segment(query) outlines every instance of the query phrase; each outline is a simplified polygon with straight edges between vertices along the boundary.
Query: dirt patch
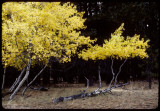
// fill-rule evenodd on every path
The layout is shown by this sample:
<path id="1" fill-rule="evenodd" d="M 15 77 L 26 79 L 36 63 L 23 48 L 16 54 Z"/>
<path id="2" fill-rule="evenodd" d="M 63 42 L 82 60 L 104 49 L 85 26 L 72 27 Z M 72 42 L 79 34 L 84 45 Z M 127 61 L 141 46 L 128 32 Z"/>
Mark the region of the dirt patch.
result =
<path id="1" fill-rule="evenodd" d="M 5 96 L 2 100 L 2 104 L 3 108 L 8 109 L 154 109 L 158 107 L 158 89 L 159 85 L 158 81 L 154 81 L 152 85 L 152 89 L 148 89 L 148 82 L 136 81 L 137 82 L 132 82 L 128 85 L 122 88 L 117 88 L 112 90 L 113 95 L 108 93 L 99 95 L 95 97 L 87 97 L 83 99 L 79 99 L 68 101 L 61 102 L 57 104 L 52 104 L 52 99 L 59 98 L 57 97 L 63 96 L 63 97 L 72 95 L 77 94 L 78 94 L 86 87 L 82 86 L 76 87 L 77 86 L 71 87 L 56 88 L 51 86 L 48 91 L 42 92 L 44 91 L 37 91 L 29 89 L 25 94 L 25 96 L 21 96 L 21 92 L 18 93 L 13 100 L 9 101 L 8 100 L 8 99 L 10 95 Z M 88 88 L 87 92 L 89 92 L 95 90 L 97 85 Z M 107 87 L 104 83 L 102 89 L 104 89 Z"/>

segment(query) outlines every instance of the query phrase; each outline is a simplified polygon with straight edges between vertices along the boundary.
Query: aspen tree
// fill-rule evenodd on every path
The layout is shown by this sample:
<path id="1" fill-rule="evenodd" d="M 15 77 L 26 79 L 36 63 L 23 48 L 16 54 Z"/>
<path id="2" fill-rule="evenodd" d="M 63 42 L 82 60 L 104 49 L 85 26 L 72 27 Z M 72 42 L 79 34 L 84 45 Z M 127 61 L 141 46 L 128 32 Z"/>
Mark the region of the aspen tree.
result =
<path id="1" fill-rule="evenodd" d="M 86 37 L 82 35 L 80 29 L 85 29 L 86 27 L 84 25 L 85 19 L 83 17 L 84 12 L 78 12 L 75 5 L 69 2 L 63 4 L 63 5 L 59 2 L 6 2 L 2 4 L 2 57 L 4 69 L 8 66 L 12 66 L 20 70 L 21 70 L 28 66 L 26 73 L 25 80 L 23 77 L 23 82 L 17 86 L 16 92 L 9 98 L 12 99 L 14 95 L 19 89 L 26 80 L 28 78 L 30 67 L 35 65 L 41 62 L 45 65 L 48 65 L 48 61 L 51 56 L 58 58 L 60 62 L 71 62 L 71 56 L 77 53 L 77 49 L 79 46 L 86 45 L 90 46 L 96 40 L 91 40 L 90 37 Z"/>
<path id="2" fill-rule="evenodd" d="M 140 35 L 135 34 L 133 37 L 127 36 L 126 38 L 123 36 L 122 35 L 124 28 L 124 24 L 123 22 L 119 28 L 115 30 L 115 32 L 111 34 L 111 38 L 108 40 L 104 40 L 104 44 L 102 46 L 98 45 L 93 46 L 88 49 L 84 49 L 79 55 L 79 57 L 81 57 L 85 60 L 87 61 L 88 59 L 95 60 L 104 60 L 108 58 L 111 58 L 112 62 L 111 65 L 111 69 L 113 77 L 108 87 L 110 90 L 112 82 L 115 80 L 114 85 L 115 86 L 117 82 L 117 78 L 120 72 L 122 67 L 127 60 L 127 59 L 136 57 L 140 57 L 141 59 L 148 58 L 148 54 L 147 54 L 146 50 L 149 46 L 148 44 L 149 40 L 144 41 L 144 38 L 140 39 Z M 119 70 L 117 74 L 116 75 L 113 69 L 113 68 L 114 59 L 120 59 L 120 60 L 124 59 L 124 61 L 119 68 Z"/>

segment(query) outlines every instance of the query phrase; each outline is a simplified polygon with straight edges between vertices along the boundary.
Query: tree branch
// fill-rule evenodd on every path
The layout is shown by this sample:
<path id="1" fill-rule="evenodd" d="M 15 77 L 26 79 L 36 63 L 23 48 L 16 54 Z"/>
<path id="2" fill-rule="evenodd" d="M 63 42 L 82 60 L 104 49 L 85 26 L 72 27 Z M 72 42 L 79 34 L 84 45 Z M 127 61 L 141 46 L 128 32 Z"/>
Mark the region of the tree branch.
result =
<path id="1" fill-rule="evenodd" d="M 97 92 L 102 86 L 101 82 L 100 69 L 100 65 L 98 65 L 98 69 L 99 81 L 99 88 L 94 91 Z"/>
<path id="2" fill-rule="evenodd" d="M 36 79 L 45 69 L 48 65 L 49 63 L 50 58 L 49 58 L 47 63 L 44 67 L 34 78 L 24 89 L 22 92 L 22 95 L 24 95 L 24 93 L 27 89 Z"/>
<path id="3" fill-rule="evenodd" d="M 114 87 L 117 83 L 117 78 L 119 74 L 121 71 L 121 69 L 124 64 L 127 60 L 126 58 L 125 60 L 121 65 L 119 68 L 119 72 L 117 74 L 115 78 L 115 80 Z"/>
<path id="4" fill-rule="evenodd" d="M 112 76 L 113 75 L 112 79 L 108 87 L 109 90 L 111 87 L 111 85 L 115 77 L 115 74 L 113 70 L 113 64 L 114 60 L 111 55 L 112 64 L 111 65 Z"/>
<path id="5" fill-rule="evenodd" d="M 21 78 L 24 73 L 26 69 L 26 66 L 21 72 L 17 80 L 17 77 L 15 81 L 9 90 L 12 92 L 15 88 L 18 83 L 20 82 Z"/>
<path id="6" fill-rule="evenodd" d="M 89 86 L 89 79 L 88 79 L 85 77 L 87 81 L 87 86 L 85 90 L 84 89 L 82 93 L 85 93 Z"/>
<path id="7" fill-rule="evenodd" d="M 18 92 L 20 88 L 26 80 L 28 78 L 30 70 L 31 62 L 32 61 L 30 57 L 29 59 L 29 63 L 28 61 L 26 73 L 24 77 L 19 84 L 12 94 L 9 99 L 11 99 L 9 100 L 13 99 L 14 95 Z"/>

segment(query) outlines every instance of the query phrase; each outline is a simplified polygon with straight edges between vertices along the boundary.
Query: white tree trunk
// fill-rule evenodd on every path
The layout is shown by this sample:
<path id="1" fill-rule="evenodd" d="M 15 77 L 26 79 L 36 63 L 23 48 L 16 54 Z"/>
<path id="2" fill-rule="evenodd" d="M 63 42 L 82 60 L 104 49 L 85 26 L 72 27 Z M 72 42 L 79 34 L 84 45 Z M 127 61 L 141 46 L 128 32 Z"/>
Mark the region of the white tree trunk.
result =
<path id="1" fill-rule="evenodd" d="M 114 59 L 111 57 L 112 62 L 111 67 L 112 74 L 113 76 L 111 81 L 107 89 L 110 89 L 113 81 L 115 77 L 115 74 L 113 70 L 113 65 Z"/>
<path id="2" fill-rule="evenodd" d="M 24 95 L 24 93 L 27 89 L 36 79 L 45 69 L 48 65 L 49 61 L 49 58 L 48 61 L 46 65 L 44 67 L 34 78 L 24 89 L 22 92 L 22 95 Z"/>
<path id="3" fill-rule="evenodd" d="M 29 75 L 30 70 L 31 62 L 32 61 L 30 57 L 29 60 L 29 61 L 27 65 L 26 73 L 24 77 L 19 84 L 12 94 L 9 99 L 11 99 L 9 100 L 13 99 L 14 95 L 18 92 L 21 87 L 27 79 Z"/>
<path id="4" fill-rule="evenodd" d="M 4 89 L 5 79 L 6 72 L 6 68 L 4 68 L 3 78 L 2 85 L 2 89 L 1 87 L 2 91 Z"/>
<path id="5" fill-rule="evenodd" d="M 15 81 L 13 84 L 10 89 L 11 93 L 13 91 L 20 81 L 22 77 L 22 76 L 24 73 L 26 69 L 26 66 L 21 72 L 17 80 L 17 77 Z"/>
<path id="6" fill-rule="evenodd" d="M 86 89 L 81 92 L 84 93 L 85 93 L 89 86 L 89 80 L 85 77 L 87 81 L 87 84 Z"/>
<path id="7" fill-rule="evenodd" d="M 117 81 L 118 76 L 121 71 L 121 69 L 124 64 L 127 60 L 126 58 L 125 60 L 121 65 L 119 68 L 119 70 L 115 78 L 115 80 L 114 87 L 115 85 L 116 87 Z"/>
<path id="8" fill-rule="evenodd" d="M 100 65 L 98 65 L 98 73 L 99 81 L 99 85 L 98 89 L 95 90 L 96 93 L 102 86 L 101 82 L 100 69 Z"/>

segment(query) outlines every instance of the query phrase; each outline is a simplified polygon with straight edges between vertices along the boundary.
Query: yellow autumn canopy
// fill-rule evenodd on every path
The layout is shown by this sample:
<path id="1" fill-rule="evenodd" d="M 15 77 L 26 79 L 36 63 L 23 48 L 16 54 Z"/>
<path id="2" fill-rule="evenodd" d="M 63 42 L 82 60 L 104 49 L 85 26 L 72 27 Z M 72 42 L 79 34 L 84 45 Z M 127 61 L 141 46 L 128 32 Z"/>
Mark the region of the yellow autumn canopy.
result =
<path id="1" fill-rule="evenodd" d="M 124 28 L 124 24 L 123 22 L 119 28 L 115 30 L 115 32 L 111 34 L 111 38 L 108 40 L 104 40 L 104 42 L 103 46 L 100 46 L 96 45 L 86 50 L 83 50 L 79 56 L 80 57 L 81 57 L 85 60 L 91 59 L 94 60 L 103 60 L 109 57 L 112 57 L 118 59 L 133 58 L 137 56 L 143 59 L 144 58 L 146 57 L 147 58 L 148 56 L 146 52 L 146 50 L 149 46 L 148 44 L 149 40 L 145 41 L 144 41 L 143 37 L 140 41 L 140 35 L 135 34 L 133 37 L 131 37 L 127 36 L 126 39 L 122 35 Z"/>
<path id="2" fill-rule="evenodd" d="M 58 2 L 6 2 L 2 4 L 2 58 L 4 66 L 10 65 L 15 67 L 21 69 L 25 66 L 23 61 L 27 62 L 30 56 L 34 65 L 37 60 L 46 63 L 48 58 L 51 56 L 53 56 L 57 58 L 61 58 L 59 62 L 66 62 L 71 61 L 71 55 L 76 53 L 77 47 L 85 44 L 90 46 L 96 40 L 90 40 L 90 37 L 85 37 L 81 35 L 80 29 L 85 29 L 86 27 L 84 25 L 85 19 L 82 19 L 84 12 L 79 12 L 76 10 L 76 6 L 69 2 L 65 3 L 62 5 Z"/>

